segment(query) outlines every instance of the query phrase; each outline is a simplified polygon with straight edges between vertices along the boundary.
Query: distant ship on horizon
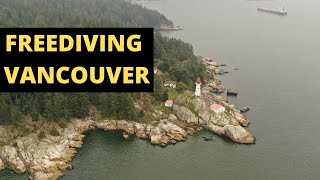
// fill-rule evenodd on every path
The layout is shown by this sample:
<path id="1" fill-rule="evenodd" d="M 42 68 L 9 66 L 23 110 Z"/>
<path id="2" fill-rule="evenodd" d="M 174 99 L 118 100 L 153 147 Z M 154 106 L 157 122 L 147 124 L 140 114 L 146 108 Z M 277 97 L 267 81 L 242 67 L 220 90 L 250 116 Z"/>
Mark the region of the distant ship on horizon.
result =
<path id="1" fill-rule="evenodd" d="M 284 16 L 288 14 L 287 11 L 286 12 L 284 8 L 279 9 L 281 10 L 276 10 L 264 8 L 257 8 L 257 11 L 268 13 L 279 15 L 280 15 Z"/>

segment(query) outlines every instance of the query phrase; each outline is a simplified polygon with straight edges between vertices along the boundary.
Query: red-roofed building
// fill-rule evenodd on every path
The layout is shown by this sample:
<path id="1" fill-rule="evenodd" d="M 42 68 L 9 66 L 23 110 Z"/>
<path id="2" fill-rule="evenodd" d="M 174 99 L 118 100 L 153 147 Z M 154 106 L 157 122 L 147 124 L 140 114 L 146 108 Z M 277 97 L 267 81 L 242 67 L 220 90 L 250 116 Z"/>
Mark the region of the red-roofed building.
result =
<path id="1" fill-rule="evenodd" d="M 159 69 L 155 66 L 153 69 L 154 70 L 154 74 L 156 74 L 158 70 Z"/>
<path id="2" fill-rule="evenodd" d="M 171 100 L 166 100 L 165 105 L 167 107 L 172 107 L 173 103 L 173 101 Z"/>
<path id="3" fill-rule="evenodd" d="M 222 105 L 214 103 L 215 104 L 213 104 L 209 107 L 216 113 L 221 113 L 225 112 L 225 107 L 222 106 Z"/>

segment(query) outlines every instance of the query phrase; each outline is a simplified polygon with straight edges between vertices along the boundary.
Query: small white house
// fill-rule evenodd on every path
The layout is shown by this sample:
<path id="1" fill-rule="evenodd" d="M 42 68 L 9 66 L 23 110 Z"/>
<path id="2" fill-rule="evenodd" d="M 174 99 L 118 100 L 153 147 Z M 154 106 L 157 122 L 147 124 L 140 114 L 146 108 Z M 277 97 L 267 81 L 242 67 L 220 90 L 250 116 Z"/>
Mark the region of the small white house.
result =
<path id="1" fill-rule="evenodd" d="M 155 66 L 153 69 L 155 75 L 156 73 L 157 75 L 158 70 L 159 69 Z"/>
<path id="2" fill-rule="evenodd" d="M 168 107 L 172 107 L 173 103 L 173 101 L 172 100 L 168 100 L 165 102 L 165 106 Z"/>
<path id="3" fill-rule="evenodd" d="M 175 88 L 176 88 L 176 81 L 164 81 L 163 85 L 166 87 Z"/>
<path id="4" fill-rule="evenodd" d="M 213 104 L 209 107 L 216 113 L 221 113 L 225 112 L 225 107 L 222 106 L 222 105 L 214 103 L 215 104 Z"/>

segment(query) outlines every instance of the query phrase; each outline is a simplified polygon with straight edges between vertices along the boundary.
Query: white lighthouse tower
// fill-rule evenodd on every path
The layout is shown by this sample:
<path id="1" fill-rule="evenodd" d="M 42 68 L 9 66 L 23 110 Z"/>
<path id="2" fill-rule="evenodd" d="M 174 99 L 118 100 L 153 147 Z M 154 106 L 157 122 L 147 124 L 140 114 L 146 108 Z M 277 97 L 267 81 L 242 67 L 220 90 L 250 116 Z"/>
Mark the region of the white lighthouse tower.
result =
<path id="1" fill-rule="evenodd" d="M 199 97 L 200 95 L 201 97 L 201 83 L 202 85 L 200 78 L 201 77 L 198 77 L 196 82 L 195 85 L 196 83 L 195 96 Z"/>

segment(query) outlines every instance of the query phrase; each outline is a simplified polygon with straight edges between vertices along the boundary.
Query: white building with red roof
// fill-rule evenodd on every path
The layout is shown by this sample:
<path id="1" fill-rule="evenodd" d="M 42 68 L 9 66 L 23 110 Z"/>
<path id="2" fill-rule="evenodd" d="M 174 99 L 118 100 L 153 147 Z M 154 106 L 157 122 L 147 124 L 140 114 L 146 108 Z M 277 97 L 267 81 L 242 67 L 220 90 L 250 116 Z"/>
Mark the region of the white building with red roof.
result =
<path id="1" fill-rule="evenodd" d="M 221 113 L 225 112 L 225 107 L 222 106 L 222 105 L 214 103 L 215 104 L 213 104 L 209 107 L 216 113 Z"/>
<path id="2" fill-rule="evenodd" d="M 196 83 L 195 96 L 199 96 L 197 97 L 201 96 L 201 83 L 202 85 L 200 78 L 201 77 L 198 77 L 196 82 L 195 85 Z"/>
<path id="3" fill-rule="evenodd" d="M 176 83 L 177 85 L 176 81 L 164 81 L 163 84 L 163 86 L 172 88 L 176 88 Z"/>
<path id="4" fill-rule="evenodd" d="M 154 74 L 156 74 L 158 72 L 158 68 L 156 66 L 152 69 L 154 70 Z"/>
<path id="5" fill-rule="evenodd" d="M 173 103 L 173 100 L 166 100 L 165 105 L 167 107 L 172 107 Z"/>

